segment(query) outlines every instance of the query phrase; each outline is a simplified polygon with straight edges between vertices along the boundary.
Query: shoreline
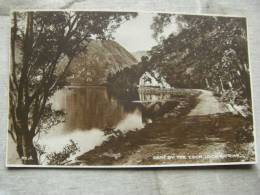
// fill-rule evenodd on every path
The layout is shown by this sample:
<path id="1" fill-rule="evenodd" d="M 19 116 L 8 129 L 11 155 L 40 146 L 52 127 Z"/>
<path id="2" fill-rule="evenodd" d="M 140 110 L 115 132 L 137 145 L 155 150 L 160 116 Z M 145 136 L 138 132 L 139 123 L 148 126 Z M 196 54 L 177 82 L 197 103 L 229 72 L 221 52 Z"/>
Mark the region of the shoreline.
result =
<path id="1" fill-rule="evenodd" d="M 145 126 L 144 128 L 137 131 L 130 131 L 124 135 L 113 136 L 107 141 L 82 155 L 77 157 L 75 162 L 68 165 L 141 165 L 171 164 L 186 163 L 184 164 L 208 163 L 235 162 L 242 161 L 250 161 L 256 157 L 253 154 L 254 149 L 251 147 L 253 138 L 250 131 L 250 123 L 240 116 L 234 115 L 230 112 L 216 113 L 211 113 L 207 115 L 197 115 L 193 116 L 188 114 L 202 103 L 198 97 L 201 96 L 201 93 L 191 95 L 185 99 L 184 103 L 180 103 L 170 112 L 164 114 Z M 214 158 L 207 157 L 206 154 L 213 154 Z M 250 148 L 248 153 L 245 154 L 246 148 Z M 238 128 L 245 126 L 244 131 Z M 162 155 L 167 157 L 166 159 L 161 158 Z M 204 133 L 200 134 L 201 129 Z M 172 157 L 176 154 L 177 158 Z M 189 156 L 190 152 L 193 156 Z"/>
<path id="2" fill-rule="evenodd" d="M 171 114 L 174 114 L 174 116 L 169 115 L 165 117 L 166 112 L 163 116 L 157 118 L 154 122 L 146 124 L 145 127 L 137 131 L 129 131 L 124 135 L 120 135 L 116 137 L 112 137 L 101 145 L 100 146 L 96 146 L 93 150 L 89 151 L 82 155 L 76 158 L 76 163 L 72 165 L 74 165 L 87 163 L 89 165 L 99 164 L 103 164 L 108 165 L 116 163 L 116 161 L 121 160 L 127 156 L 131 154 L 138 149 L 139 145 L 145 144 L 145 140 L 141 139 L 145 136 L 142 135 L 149 134 L 150 128 L 158 128 L 160 125 L 159 121 L 172 121 L 170 122 L 176 121 L 187 114 L 194 107 L 198 104 L 196 96 L 199 94 L 193 94 L 186 99 L 189 105 L 184 105 L 180 106 L 180 103 L 175 107 Z M 109 150 L 114 150 L 110 155 Z M 101 154 L 102 158 L 99 158 Z"/>

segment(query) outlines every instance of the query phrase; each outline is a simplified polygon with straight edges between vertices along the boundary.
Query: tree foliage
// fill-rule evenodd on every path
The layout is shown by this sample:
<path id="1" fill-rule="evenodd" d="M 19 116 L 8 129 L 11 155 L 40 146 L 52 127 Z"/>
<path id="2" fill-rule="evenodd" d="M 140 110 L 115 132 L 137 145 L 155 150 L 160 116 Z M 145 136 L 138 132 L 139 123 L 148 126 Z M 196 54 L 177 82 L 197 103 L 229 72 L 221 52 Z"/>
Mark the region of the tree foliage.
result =
<path id="1" fill-rule="evenodd" d="M 168 82 L 175 87 L 188 88 L 195 88 L 210 89 L 221 95 L 224 94 L 236 94 L 233 102 L 237 104 L 247 103 L 243 105 L 251 105 L 251 100 L 249 70 L 248 53 L 247 43 L 246 22 L 245 18 L 223 17 L 196 16 L 190 15 L 179 15 L 174 17 L 181 27 L 179 34 L 171 34 L 159 44 L 150 50 L 150 64 L 159 69 L 163 75 L 166 75 Z M 167 19 L 154 20 L 154 24 L 165 20 L 169 21 L 173 16 L 165 15 L 160 15 L 160 18 L 165 18 Z M 160 29 L 155 33 L 162 33 Z M 230 102 L 230 98 L 225 99 Z M 162 28 L 165 26 L 161 25 Z"/>
<path id="2" fill-rule="evenodd" d="M 68 159 L 71 155 L 75 155 L 76 153 L 76 152 L 80 151 L 80 149 L 77 143 L 72 140 L 68 140 L 71 142 L 69 144 L 65 145 L 61 152 L 53 152 L 49 154 L 46 155 L 47 163 L 49 165 L 64 165 Z"/>

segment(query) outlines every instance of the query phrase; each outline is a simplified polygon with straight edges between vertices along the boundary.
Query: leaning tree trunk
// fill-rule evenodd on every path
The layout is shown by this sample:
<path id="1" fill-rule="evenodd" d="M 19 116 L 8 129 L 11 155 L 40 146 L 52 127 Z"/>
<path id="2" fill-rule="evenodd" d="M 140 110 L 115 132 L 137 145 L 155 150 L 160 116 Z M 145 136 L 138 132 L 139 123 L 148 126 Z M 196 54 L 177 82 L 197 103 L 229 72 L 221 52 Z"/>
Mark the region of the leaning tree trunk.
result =
<path id="1" fill-rule="evenodd" d="M 37 152 L 34 146 L 33 141 L 33 137 L 30 136 L 26 134 L 22 135 L 17 135 L 17 151 L 21 159 L 23 164 L 31 165 L 35 165 L 39 164 L 38 159 Z"/>
<path id="2" fill-rule="evenodd" d="M 30 70 L 29 66 L 30 56 L 32 55 L 33 43 L 33 12 L 28 12 L 27 16 L 27 20 L 26 29 L 23 42 L 23 54 L 21 72 L 17 91 L 18 95 L 17 100 L 17 105 L 16 109 L 17 115 L 15 119 L 17 124 L 16 130 L 17 138 L 17 151 L 24 165 L 25 164 L 38 164 L 37 153 L 33 143 L 33 137 L 30 132 L 28 128 L 28 119 L 30 107 L 29 100 L 29 70 Z M 12 46 L 14 47 L 15 42 Z M 14 71 L 14 76 L 16 73 Z M 13 50 L 12 52 L 14 52 L 14 48 Z"/>

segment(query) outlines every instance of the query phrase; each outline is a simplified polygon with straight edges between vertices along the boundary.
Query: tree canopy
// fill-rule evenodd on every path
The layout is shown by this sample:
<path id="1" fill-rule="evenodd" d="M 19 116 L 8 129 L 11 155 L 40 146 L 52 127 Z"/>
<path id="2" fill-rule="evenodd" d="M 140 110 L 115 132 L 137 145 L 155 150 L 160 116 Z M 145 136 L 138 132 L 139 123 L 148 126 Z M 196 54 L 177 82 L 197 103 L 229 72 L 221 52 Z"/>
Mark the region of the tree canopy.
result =
<path id="1" fill-rule="evenodd" d="M 250 103 L 251 99 L 248 56 L 246 22 L 245 18 L 231 17 L 198 16 L 190 15 L 169 15 L 159 14 L 154 20 L 152 26 L 161 26 L 157 29 L 153 28 L 157 37 L 164 30 L 160 29 L 165 27 L 174 16 L 176 21 L 179 25 L 180 29 L 178 34 L 171 34 L 166 38 L 162 40 L 159 44 L 150 50 L 150 63 L 158 68 L 163 74 L 167 76 L 167 80 L 175 87 L 190 88 L 198 88 L 211 89 L 217 93 L 222 94 L 228 91 L 235 91 L 237 94 L 235 98 L 237 103 L 244 98 Z"/>

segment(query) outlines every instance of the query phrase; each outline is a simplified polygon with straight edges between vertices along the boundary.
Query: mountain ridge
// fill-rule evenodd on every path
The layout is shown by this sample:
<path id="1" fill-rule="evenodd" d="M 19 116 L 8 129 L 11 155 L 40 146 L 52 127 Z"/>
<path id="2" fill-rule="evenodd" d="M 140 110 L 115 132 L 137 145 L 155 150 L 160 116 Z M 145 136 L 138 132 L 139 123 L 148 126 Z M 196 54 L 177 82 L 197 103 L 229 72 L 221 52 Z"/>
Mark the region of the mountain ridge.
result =
<path id="1" fill-rule="evenodd" d="M 126 67 L 130 67 L 138 62 L 136 58 L 128 51 L 125 48 L 115 41 L 111 40 L 92 40 L 89 44 L 87 51 L 80 54 L 76 56 L 73 60 L 69 69 L 70 75 L 68 79 L 68 83 L 75 83 L 97 85 L 101 85 L 106 83 L 108 76 L 113 75 Z"/>

